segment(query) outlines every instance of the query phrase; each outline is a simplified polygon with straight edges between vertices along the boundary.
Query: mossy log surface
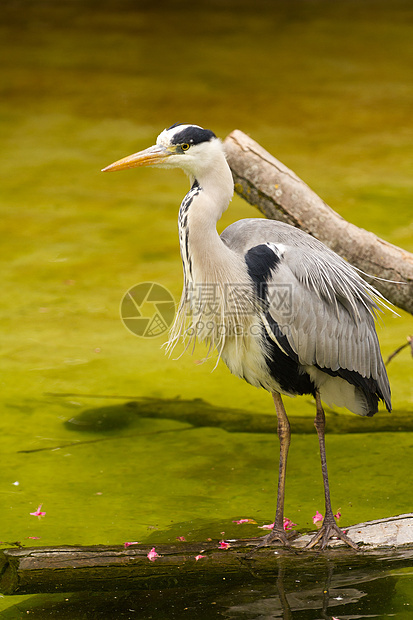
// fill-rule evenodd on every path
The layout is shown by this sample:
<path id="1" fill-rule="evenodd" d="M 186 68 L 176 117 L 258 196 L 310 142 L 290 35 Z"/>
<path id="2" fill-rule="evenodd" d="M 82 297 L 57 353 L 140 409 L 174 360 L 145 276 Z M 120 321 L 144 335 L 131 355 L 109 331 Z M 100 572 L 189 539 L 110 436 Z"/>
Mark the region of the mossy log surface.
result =
<path id="1" fill-rule="evenodd" d="M 256 576 L 265 579 L 277 574 L 280 559 L 303 566 L 307 563 L 324 562 L 326 557 L 333 558 L 336 564 L 345 563 L 351 558 L 352 565 L 362 565 L 366 558 L 380 560 L 393 554 L 395 563 L 398 559 L 405 561 L 407 553 L 413 555 L 413 513 L 364 523 L 347 528 L 348 535 L 361 546 L 361 553 L 343 547 L 341 541 L 331 541 L 329 548 L 323 552 L 302 550 L 312 534 L 300 536 L 292 532 L 292 548 L 288 549 L 275 545 L 257 549 L 257 539 L 231 540 L 227 549 L 220 549 L 218 541 L 156 545 L 157 556 L 152 562 L 147 556 L 153 547 L 143 545 L 121 546 L 11 548 L 0 551 L 0 589 L 3 594 L 31 594 L 35 593 L 108 590 L 159 589 L 196 586 L 201 583 L 213 584 L 229 578 L 233 582 L 241 582 Z"/>

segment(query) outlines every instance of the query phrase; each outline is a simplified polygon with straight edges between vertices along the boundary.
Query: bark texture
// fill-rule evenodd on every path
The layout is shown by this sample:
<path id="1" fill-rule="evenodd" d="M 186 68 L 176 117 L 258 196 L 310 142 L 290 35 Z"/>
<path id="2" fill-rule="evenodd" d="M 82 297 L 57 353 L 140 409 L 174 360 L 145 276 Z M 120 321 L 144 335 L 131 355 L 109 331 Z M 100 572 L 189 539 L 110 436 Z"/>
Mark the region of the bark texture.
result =
<path id="1" fill-rule="evenodd" d="M 107 590 L 160 589 L 222 583 L 223 579 L 240 582 L 254 576 L 261 579 L 277 573 L 280 558 L 287 557 L 289 562 L 297 561 L 301 569 L 306 562 L 312 567 L 317 560 L 327 554 L 338 562 L 348 562 L 350 553 L 353 566 L 366 557 L 366 553 L 358 553 L 344 547 L 340 539 L 329 543 L 330 550 L 321 553 L 315 550 L 298 553 L 315 533 L 301 536 L 291 531 L 293 549 L 286 549 L 276 544 L 256 549 L 259 539 L 231 540 L 227 549 L 220 549 L 217 541 L 198 543 L 160 544 L 155 546 L 156 556 L 153 562 L 148 557 L 151 546 L 135 545 L 125 548 L 121 546 L 11 548 L 0 551 L 0 591 L 4 594 L 31 594 L 45 592 L 62 592 Z M 346 528 L 347 535 L 360 545 L 360 549 L 373 557 L 383 557 L 393 553 L 395 557 L 410 557 L 413 553 L 413 513 L 367 522 Z"/>
<path id="2" fill-rule="evenodd" d="M 408 252 L 381 239 L 375 235 L 348 222 L 333 210 L 291 170 L 265 150 L 256 142 L 239 130 L 234 130 L 224 141 L 228 161 L 233 173 L 236 192 L 251 204 L 256 207 L 268 218 L 282 221 L 299 228 L 319 239 L 357 268 L 372 276 L 398 282 L 396 284 L 364 277 L 371 283 L 393 304 L 413 315 L 413 254 Z"/>

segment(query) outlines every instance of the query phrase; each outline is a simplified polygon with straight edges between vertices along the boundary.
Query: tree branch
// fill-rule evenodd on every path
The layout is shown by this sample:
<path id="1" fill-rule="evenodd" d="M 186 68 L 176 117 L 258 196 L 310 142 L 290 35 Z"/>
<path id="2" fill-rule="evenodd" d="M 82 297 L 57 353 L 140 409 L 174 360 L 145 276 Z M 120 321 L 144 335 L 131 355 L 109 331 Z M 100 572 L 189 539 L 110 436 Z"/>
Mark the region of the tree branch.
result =
<path id="1" fill-rule="evenodd" d="M 364 278 L 370 282 L 393 304 L 413 314 L 413 255 L 408 252 L 381 239 L 372 233 L 349 223 L 333 210 L 292 171 L 266 151 L 256 142 L 239 130 L 234 130 L 224 141 L 228 161 L 233 173 L 236 192 L 251 204 L 255 206 L 268 218 L 282 221 L 302 229 L 320 240 L 356 267 L 369 275 L 398 282 L 392 283 Z"/>

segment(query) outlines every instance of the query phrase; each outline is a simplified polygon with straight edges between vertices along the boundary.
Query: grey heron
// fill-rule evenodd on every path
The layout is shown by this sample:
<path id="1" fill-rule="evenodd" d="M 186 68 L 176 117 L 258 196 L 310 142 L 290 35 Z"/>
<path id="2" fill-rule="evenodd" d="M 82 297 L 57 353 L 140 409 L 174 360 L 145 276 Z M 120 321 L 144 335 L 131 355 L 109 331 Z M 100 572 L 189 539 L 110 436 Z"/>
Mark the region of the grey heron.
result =
<path id="1" fill-rule="evenodd" d="M 288 546 L 289 541 L 283 527 L 286 470 L 291 431 L 281 395 L 313 395 L 316 405 L 315 425 L 319 442 L 325 501 L 325 515 L 321 528 L 309 543 L 308 549 L 318 544 L 324 549 L 330 538 L 337 537 L 356 550 L 358 546 L 344 534 L 336 523 L 331 506 L 325 446 L 325 416 L 322 404 L 342 406 L 361 416 L 374 416 L 380 399 L 391 412 L 390 388 L 375 328 L 375 314 L 383 298 L 372 286 L 363 280 L 355 269 L 321 242 L 301 230 L 277 221 L 254 218 L 238 221 L 228 226 L 219 236 L 216 225 L 232 199 L 234 188 L 232 174 L 221 142 L 212 131 L 191 124 L 175 124 L 161 132 L 154 146 L 124 158 L 106 167 L 104 171 L 146 166 L 183 169 L 190 179 L 191 187 L 180 205 L 178 223 L 184 282 L 182 296 L 168 343 L 169 351 L 182 339 L 189 344 L 197 340 L 203 341 L 222 358 L 231 372 L 254 386 L 262 387 L 272 394 L 277 416 L 280 447 L 277 505 L 273 530 L 264 538 L 264 545 L 276 540 Z"/>

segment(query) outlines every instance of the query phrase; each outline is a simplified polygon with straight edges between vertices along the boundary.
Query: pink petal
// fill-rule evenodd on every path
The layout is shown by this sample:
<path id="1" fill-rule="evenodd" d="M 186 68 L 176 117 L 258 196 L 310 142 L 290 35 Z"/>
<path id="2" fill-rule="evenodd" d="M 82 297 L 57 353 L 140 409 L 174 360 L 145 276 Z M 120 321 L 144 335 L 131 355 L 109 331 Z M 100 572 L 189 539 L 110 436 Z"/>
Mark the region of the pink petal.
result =
<path id="1" fill-rule="evenodd" d="M 155 561 L 156 558 L 160 557 L 155 550 L 155 547 L 153 547 L 149 553 L 148 552 L 147 556 L 150 561 Z"/>
<path id="2" fill-rule="evenodd" d="M 273 524 L 262 525 L 264 526 L 259 526 L 259 529 L 265 529 L 270 530 L 274 528 L 275 523 L 271 523 Z"/>
<path id="3" fill-rule="evenodd" d="M 184 536 L 181 536 L 176 538 L 178 541 L 182 541 L 182 542 L 186 541 L 186 538 Z"/>
<path id="4" fill-rule="evenodd" d="M 318 522 L 323 521 L 323 515 L 317 511 L 316 510 L 316 514 L 313 517 L 313 523 L 316 524 Z"/>
<path id="5" fill-rule="evenodd" d="M 230 547 L 230 543 L 228 543 L 222 540 L 221 542 L 220 540 L 219 547 L 221 549 L 228 549 Z"/>
<path id="6" fill-rule="evenodd" d="M 140 544 L 141 543 L 134 541 L 136 542 L 125 542 L 124 544 L 124 548 L 127 548 L 134 545 Z"/>
<path id="7" fill-rule="evenodd" d="M 35 512 L 31 512 L 30 515 L 41 517 L 46 515 L 46 512 L 41 512 L 42 504 L 40 504 Z"/>
<path id="8" fill-rule="evenodd" d="M 244 518 L 244 519 L 237 520 L 233 520 L 232 522 L 238 524 L 242 524 L 247 523 L 252 524 L 256 524 L 256 521 L 252 519 L 248 518 Z"/>
<path id="9" fill-rule="evenodd" d="M 338 521 L 341 517 L 341 514 L 339 510 L 338 511 L 334 516 Z"/>
<path id="10" fill-rule="evenodd" d="M 284 531 L 286 531 L 290 530 L 295 526 L 298 524 L 292 522 L 290 519 L 286 518 L 284 518 L 283 523 L 283 527 Z"/>
<path id="11" fill-rule="evenodd" d="M 207 557 L 205 556 L 200 554 L 196 556 L 195 555 L 195 560 L 197 561 L 201 559 Z"/>
<path id="12" fill-rule="evenodd" d="M 41 537 L 34 536 L 29 536 L 27 537 L 28 539 L 39 540 L 40 538 Z"/>

